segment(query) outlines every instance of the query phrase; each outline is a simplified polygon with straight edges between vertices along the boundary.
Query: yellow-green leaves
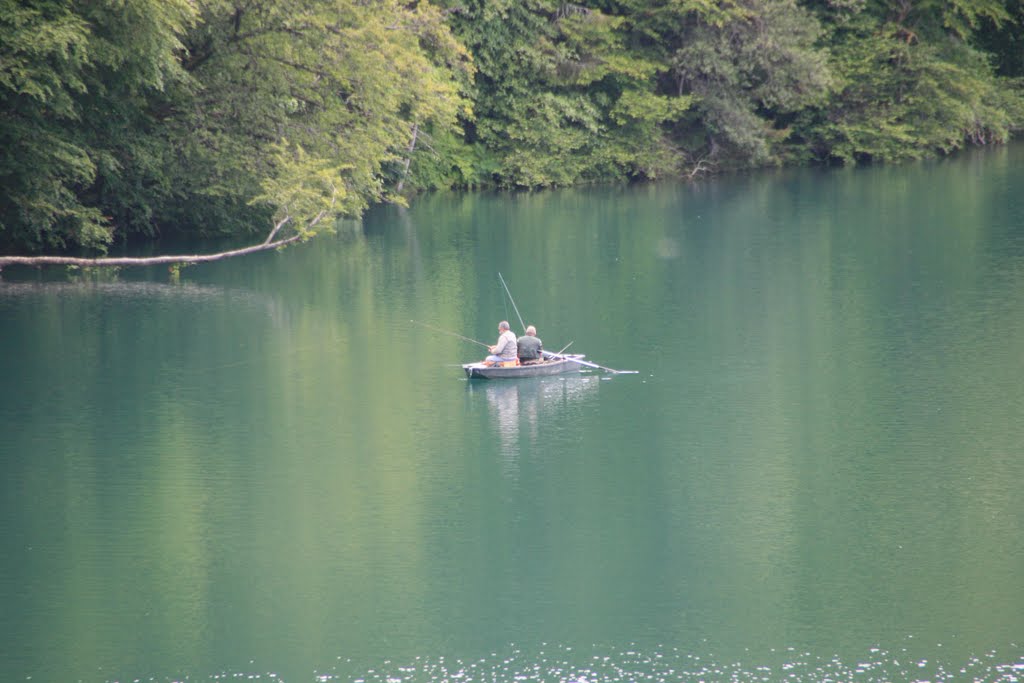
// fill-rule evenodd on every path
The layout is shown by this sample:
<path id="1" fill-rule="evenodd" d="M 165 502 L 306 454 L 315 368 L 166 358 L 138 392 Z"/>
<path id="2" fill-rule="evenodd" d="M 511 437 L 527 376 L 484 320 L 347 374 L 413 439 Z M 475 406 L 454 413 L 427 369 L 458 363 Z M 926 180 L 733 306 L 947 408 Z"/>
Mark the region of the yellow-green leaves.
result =
<path id="1" fill-rule="evenodd" d="M 252 170 L 262 188 L 256 204 L 269 204 L 294 217 L 293 230 L 314 220 L 325 210 L 333 217 L 358 215 L 366 206 L 387 196 L 386 169 L 409 153 L 415 127 L 447 130 L 457 127 L 458 117 L 472 110 L 461 90 L 472 74 L 472 63 L 464 48 L 454 39 L 439 9 L 426 2 L 410 3 L 387 0 L 371 3 L 348 0 L 306 0 L 284 3 L 274 0 L 258 0 L 236 6 L 220 2 L 206 6 L 204 47 L 210 54 L 193 73 L 205 88 L 193 125 L 227 131 L 232 138 L 252 140 L 245 153 L 257 160 Z M 327 209 L 319 199 L 332 196 Z"/>
<path id="2" fill-rule="evenodd" d="M 286 139 L 272 146 L 273 175 L 264 179 L 261 184 L 263 192 L 252 199 L 250 203 L 262 203 L 273 207 L 275 224 L 282 227 L 286 224 L 293 231 L 302 235 L 304 239 L 324 230 L 332 231 L 336 217 L 343 213 L 351 197 L 344 178 L 347 165 L 311 156 L 299 145 L 290 145 Z"/>
<path id="3" fill-rule="evenodd" d="M 0 0 L 0 91 L 30 98 L 46 105 L 61 115 L 75 116 L 72 94 L 83 92 L 86 88 L 81 71 L 89 61 L 89 28 L 83 18 L 66 9 L 45 17 L 39 9 L 12 0 Z"/>
<path id="4" fill-rule="evenodd" d="M 183 47 L 182 36 L 192 25 L 196 10 L 189 0 L 113 0 L 71 3 L 58 0 L 0 0 L 0 112 L 0 150 L 0 249 L 6 244 L 29 248 L 86 246 L 102 250 L 112 239 L 119 207 L 129 206 L 141 224 L 146 224 L 152 212 L 137 190 L 147 184 L 144 159 L 155 138 L 149 121 L 166 86 L 185 82 L 178 58 Z"/>
<path id="5" fill-rule="evenodd" d="M 660 123 L 677 119 L 690 109 L 694 100 L 694 95 L 676 96 L 667 96 L 639 90 L 629 90 L 624 92 L 611 110 L 610 114 L 613 120 L 620 125 L 625 124 L 632 120 Z"/>

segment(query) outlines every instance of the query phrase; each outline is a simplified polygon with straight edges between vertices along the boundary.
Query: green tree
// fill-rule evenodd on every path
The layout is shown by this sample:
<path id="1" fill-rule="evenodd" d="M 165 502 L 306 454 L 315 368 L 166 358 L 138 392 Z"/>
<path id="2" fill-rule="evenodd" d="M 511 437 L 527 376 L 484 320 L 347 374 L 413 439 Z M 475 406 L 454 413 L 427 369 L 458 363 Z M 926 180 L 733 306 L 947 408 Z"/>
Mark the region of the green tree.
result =
<path id="1" fill-rule="evenodd" d="M 1018 78 L 1024 77 L 1024 0 L 1009 0 L 1006 9 L 1009 16 L 1009 21 L 997 21 L 986 18 L 981 19 L 979 29 L 973 33 L 971 43 L 994 57 L 997 75 Z"/>
<path id="2" fill-rule="evenodd" d="M 472 71 L 468 55 L 452 37 L 438 9 L 427 3 L 380 2 L 366 3 L 343 0 L 306 0 L 299 2 L 220 0 L 205 4 L 202 25 L 191 38 L 186 67 L 201 86 L 200 94 L 181 121 L 180 176 L 195 183 L 188 193 L 206 197 L 215 211 L 175 218 L 204 232 L 223 230 L 235 233 L 255 223 L 238 205 L 247 202 L 252 210 L 271 209 L 278 220 L 294 214 L 294 225 L 307 223 L 320 213 L 305 202 L 295 202 L 295 197 L 318 193 L 331 205 L 333 216 L 357 215 L 369 204 L 389 197 L 386 181 L 390 164 L 403 166 L 419 128 L 432 127 L 442 131 L 457 130 L 457 116 L 472 113 L 460 90 Z"/>
<path id="3" fill-rule="evenodd" d="M 467 140 L 476 150 L 474 167 L 478 181 L 512 187 L 533 187 L 567 185 L 590 180 L 640 176 L 653 177 L 676 168 L 677 154 L 659 125 L 689 108 L 689 98 L 657 93 L 659 65 L 624 43 L 627 36 L 625 18 L 604 12 L 600 8 L 546 0 L 471 0 L 452 4 L 451 21 L 455 31 L 472 53 L 478 69 L 474 92 L 475 121 L 467 127 Z"/>
<path id="4" fill-rule="evenodd" d="M 81 245 L 101 248 L 112 240 L 116 224 L 101 200 L 103 195 L 114 196 L 126 208 L 134 201 L 120 180 L 147 167 L 148 142 L 136 132 L 152 123 L 146 107 L 166 89 L 185 86 L 188 81 L 176 58 L 182 47 L 181 38 L 194 20 L 194 7 L 186 0 L 128 0 L 121 2 L 68 3 L 55 0 L 0 0 L 0 213 L 0 244 L 37 248 Z"/>
<path id="5" fill-rule="evenodd" d="M 911 159 L 951 152 L 967 144 L 1004 143 L 1024 120 L 1020 86 L 995 75 L 988 56 L 970 45 L 971 34 L 985 21 L 1002 22 L 1008 17 L 1003 6 L 991 0 L 922 1 L 917 3 L 902 0 L 898 2 L 869 4 L 834 26 L 831 37 L 833 69 L 840 83 L 833 97 L 821 107 L 805 111 L 798 126 L 809 147 L 818 158 L 834 158 L 846 161 Z"/>
<path id="6" fill-rule="evenodd" d="M 388 191 L 402 181 L 419 129 L 457 135 L 459 116 L 471 117 L 469 102 L 460 94 L 472 76 L 471 59 L 452 36 L 440 10 L 427 2 L 335 0 L 171 0 L 116 0 L 79 4 L 1 0 L 10 12 L 0 12 L 0 94 L 5 104 L 0 134 L 5 154 L 0 166 L 0 240 L 24 248 L 103 246 L 119 235 L 152 234 L 167 229 L 202 234 L 243 234 L 277 229 L 303 237 L 333 225 L 335 217 L 357 214 L 373 201 L 399 198 Z"/>
<path id="7" fill-rule="evenodd" d="M 778 159 L 779 149 L 789 133 L 786 126 L 789 116 L 824 98 L 833 84 L 826 53 L 817 43 L 822 31 L 816 18 L 791 0 L 731 0 L 727 2 L 660 0 L 650 3 L 639 0 L 624 0 L 619 4 L 631 23 L 634 42 L 650 45 L 650 50 L 667 69 L 662 92 L 690 96 L 695 104 L 686 115 L 676 120 L 673 132 L 682 147 L 717 164 L 742 165 L 772 163 Z"/>

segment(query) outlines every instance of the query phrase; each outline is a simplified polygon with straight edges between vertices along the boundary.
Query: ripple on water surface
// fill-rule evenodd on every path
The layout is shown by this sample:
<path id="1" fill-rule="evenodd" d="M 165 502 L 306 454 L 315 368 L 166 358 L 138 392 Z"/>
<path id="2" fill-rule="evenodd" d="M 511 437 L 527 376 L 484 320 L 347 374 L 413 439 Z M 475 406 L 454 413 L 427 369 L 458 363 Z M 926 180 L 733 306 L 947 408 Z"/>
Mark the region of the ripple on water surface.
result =
<path id="1" fill-rule="evenodd" d="M 812 683 L 904 681 L 917 683 L 949 681 L 997 682 L 1014 683 L 1024 679 L 1024 650 L 1012 643 L 1005 651 L 990 651 L 958 661 L 922 657 L 909 647 L 902 647 L 895 651 L 872 647 L 860 657 L 820 656 L 794 648 L 785 648 L 758 655 L 748 652 L 749 658 L 719 658 L 712 654 L 696 654 L 677 648 L 660 647 L 650 651 L 637 648 L 603 649 L 596 646 L 579 649 L 567 646 L 546 646 L 532 653 L 512 646 L 504 653 L 492 652 L 487 656 L 470 660 L 445 657 L 417 657 L 406 663 L 386 661 L 375 667 L 355 672 L 347 670 L 352 662 L 339 657 L 339 664 L 327 672 L 316 672 L 313 679 L 320 683 L 449 683 L 502 682 L 618 683 L 622 681 L 679 682 L 709 683 L 716 682 L 808 682 Z"/>
<path id="2" fill-rule="evenodd" d="M 314 671 L 310 675 L 293 678 L 272 671 L 222 671 L 204 678 L 192 675 L 107 679 L 107 683 L 143 682 L 182 683 L 189 681 L 271 681 L 277 683 L 312 681 L 316 683 L 608 683 L 633 682 L 672 683 L 891 683 L 934 683 L 956 681 L 979 683 L 1017 683 L 1024 680 L 1024 649 L 1014 643 L 999 651 L 992 650 L 958 660 L 922 656 L 910 646 L 889 650 L 871 647 L 858 657 L 819 656 L 796 648 L 775 649 L 759 654 L 748 651 L 740 658 L 721 658 L 712 653 L 700 654 L 678 648 L 660 647 L 650 650 L 631 646 L 623 648 L 577 647 L 545 644 L 533 652 L 510 645 L 506 650 L 471 659 L 442 656 L 417 656 L 406 662 L 384 661 L 372 666 L 356 665 L 352 659 L 340 656 L 329 671 Z"/>

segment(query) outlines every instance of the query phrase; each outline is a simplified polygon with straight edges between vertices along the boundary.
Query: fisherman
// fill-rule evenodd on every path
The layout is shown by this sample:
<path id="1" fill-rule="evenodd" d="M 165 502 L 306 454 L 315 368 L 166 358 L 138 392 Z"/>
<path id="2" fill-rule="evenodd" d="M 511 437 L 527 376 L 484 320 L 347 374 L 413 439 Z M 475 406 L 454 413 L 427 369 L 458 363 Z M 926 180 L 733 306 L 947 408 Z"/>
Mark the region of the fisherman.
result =
<path id="1" fill-rule="evenodd" d="M 527 327 L 524 335 L 518 338 L 517 343 L 517 353 L 521 364 L 539 362 L 542 358 L 543 346 L 540 338 L 536 336 L 536 330 L 535 326 L 531 325 Z"/>
<path id="2" fill-rule="evenodd" d="M 510 329 L 510 324 L 506 321 L 501 321 L 498 326 L 499 333 L 499 337 L 496 345 L 489 347 L 490 354 L 483 363 L 487 366 L 492 366 L 496 363 L 510 361 L 515 362 L 517 358 L 517 339 L 515 334 Z"/>

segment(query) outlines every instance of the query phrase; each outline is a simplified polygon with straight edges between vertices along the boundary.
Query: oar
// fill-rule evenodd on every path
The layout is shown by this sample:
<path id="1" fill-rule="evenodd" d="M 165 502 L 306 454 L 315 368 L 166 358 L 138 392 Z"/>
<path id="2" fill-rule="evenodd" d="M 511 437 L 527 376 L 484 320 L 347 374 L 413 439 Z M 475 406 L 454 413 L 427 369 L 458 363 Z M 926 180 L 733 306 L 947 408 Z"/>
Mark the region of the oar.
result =
<path id="1" fill-rule="evenodd" d="M 610 368 L 594 363 L 581 360 L 572 356 L 559 354 L 548 352 L 544 352 L 549 356 L 577 363 L 589 367 L 606 371 L 615 374 L 638 374 L 638 371 L 634 370 L 618 370 Z"/>
<path id="2" fill-rule="evenodd" d="M 459 334 L 430 325 L 426 323 L 410 320 L 410 322 L 441 333 L 447 334 L 484 347 L 490 349 L 490 345 L 464 336 Z"/>

